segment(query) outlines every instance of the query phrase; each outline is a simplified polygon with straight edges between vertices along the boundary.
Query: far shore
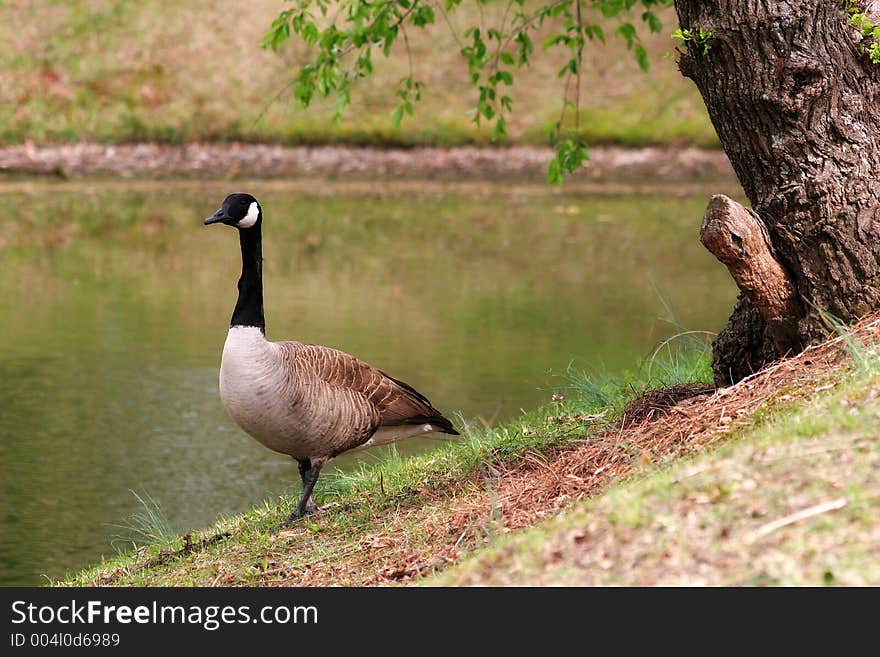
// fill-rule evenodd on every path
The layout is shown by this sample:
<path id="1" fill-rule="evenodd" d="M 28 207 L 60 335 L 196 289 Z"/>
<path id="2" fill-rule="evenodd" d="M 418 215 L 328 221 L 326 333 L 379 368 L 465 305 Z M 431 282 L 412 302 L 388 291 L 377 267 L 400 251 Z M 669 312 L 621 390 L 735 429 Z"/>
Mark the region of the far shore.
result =
<path id="1" fill-rule="evenodd" d="M 446 178 L 499 177 L 534 178 L 543 177 L 552 154 L 549 148 L 518 146 L 496 148 L 473 146 L 451 147 L 383 148 L 336 145 L 314 146 L 290 146 L 242 143 L 195 143 L 180 145 L 149 143 L 111 145 L 92 143 L 81 143 L 45 146 L 26 143 L 0 147 L 0 176 L 15 176 L 158 178 L 285 178 L 312 175 L 364 177 Z M 636 148 L 596 146 L 590 149 L 591 161 L 573 178 L 583 180 L 672 182 L 730 180 L 735 176 L 726 156 L 721 150 L 669 146 Z"/>

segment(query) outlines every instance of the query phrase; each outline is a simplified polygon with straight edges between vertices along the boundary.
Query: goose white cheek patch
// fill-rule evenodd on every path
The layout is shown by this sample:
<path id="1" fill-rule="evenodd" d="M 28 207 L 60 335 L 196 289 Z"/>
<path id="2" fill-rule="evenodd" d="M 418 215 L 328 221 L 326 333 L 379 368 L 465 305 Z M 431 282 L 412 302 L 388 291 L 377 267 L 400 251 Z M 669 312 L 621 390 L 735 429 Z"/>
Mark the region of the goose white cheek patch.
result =
<path id="1" fill-rule="evenodd" d="M 248 228 L 253 226 L 256 222 L 259 216 L 259 204 L 255 201 L 250 204 L 250 206 L 247 215 L 238 222 L 237 226 L 240 228 Z"/>

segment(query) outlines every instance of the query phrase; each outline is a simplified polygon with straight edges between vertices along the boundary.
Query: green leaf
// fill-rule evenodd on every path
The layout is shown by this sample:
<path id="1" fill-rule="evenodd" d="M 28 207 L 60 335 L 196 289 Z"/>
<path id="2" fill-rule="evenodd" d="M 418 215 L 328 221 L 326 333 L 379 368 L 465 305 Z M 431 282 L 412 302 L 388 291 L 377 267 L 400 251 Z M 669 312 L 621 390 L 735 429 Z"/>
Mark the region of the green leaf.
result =
<path id="1" fill-rule="evenodd" d="M 589 158 L 589 154 L 585 146 L 576 135 L 560 142 L 557 146 L 557 151 L 555 157 L 548 166 L 547 180 L 552 184 L 556 184 L 561 185 L 565 174 L 575 173 Z"/>
<path id="2" fill-rule="evenodd" d="M 549 161 L 546 179 L 549 184 L 561 185 L 563 181 L 563 177 L 558 156 Z"/>
<path id="3" fill-rule="evenodd" d="M 519 46 L 519 65 L 521 66 L 528 62 L 530 57 L 534 51 L 534 45 L 530 36 L 525 31 L 521 31 L 515 39 Z"/>
<path id="4" fill-rule="evenodd" d="M 600 9 L 604 17 L 609 18 L 613 17 L 620 13 L 625 9 L 630 8 L 626 5 L 628 4 L 632 5 L 624 0 L 601 0 L 597 3 L 600 5 Z"/>
<path id="5" fill-rule="evenodd" d="M 642 14 L 642 19 L 648 24 L 649 30 L 653 33 L 659 33 L 662 29 L 662 22 L 657 15 L 650 11 L 647 11 Z"/>
<path id="6" fill-rule="evenodd" d="M 431 6 L 425 5 L 421 5 L 413 11 L 412 20 L 413 24 L 419 27 L 424 27 L 435 22 L 435 15 L 434 10 Z"/>
<path id="7" fill-rule="evenodd" d="M 589 26 L 591 33 L 591 38 L 594 37 L 598 39 L 602 44 L 606 43 L 606 39 L 604 31 L 602 27 L 596 24 Z"/>
<path id="8" fill-rule="evenodd" d="M 546 50 L 553 46 L 560 44 L 568 45 L 571 39 L 568 35 L 564 34 L 554 34 L 543 41 L 542 48 L 544 50 Z"/>
<path id="9" fill-rule="evenodd" d="M 650 63 L 648 54 L 646 50 L 643 45 L 640 44 L 636 46 L 635 52 L 635 56 L 638 63 L 641 69 L 646 72 L 650 69 Z"/>
<path id="10" fill-rule="evenodd" d="M 615 30 L 615 34 L 625 39 L 628 48 L 632 48 L 637 36 L 635 28 L 631 23 L 623 23 Z"/>
<path id="11" fill-rule="evenodd" d="M 493 128 L 492 139 L 496 141 L 502 138 L 507 135 L 506 126 L 506 122 L 503 116 L 499 116 Z"/>
<path id="12" fill-rule="evenodd" d="M 398 106 L 394 111 L 392 115 L 392 126 L 397 130 L 401 125 L 404 113 L 404 109 L 403 106 Z"/>

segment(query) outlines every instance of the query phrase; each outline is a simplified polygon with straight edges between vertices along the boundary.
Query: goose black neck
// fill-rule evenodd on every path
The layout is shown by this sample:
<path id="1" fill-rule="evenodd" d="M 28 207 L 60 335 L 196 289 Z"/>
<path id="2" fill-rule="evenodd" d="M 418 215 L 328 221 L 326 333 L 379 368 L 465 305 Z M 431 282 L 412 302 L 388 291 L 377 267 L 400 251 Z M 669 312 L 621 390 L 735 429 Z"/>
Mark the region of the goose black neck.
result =
<path id="1" fill-rule="evenodd" d="M 231 320 L 231 326 L 247 326 L 258 327 L 265 335 L 265 325 L 263 303 L 262 260 L 261 226 L 257 225 L 251 228 L 239 230 L 242 259 L 242 272 L 238 284 L 239 296 Z"/>

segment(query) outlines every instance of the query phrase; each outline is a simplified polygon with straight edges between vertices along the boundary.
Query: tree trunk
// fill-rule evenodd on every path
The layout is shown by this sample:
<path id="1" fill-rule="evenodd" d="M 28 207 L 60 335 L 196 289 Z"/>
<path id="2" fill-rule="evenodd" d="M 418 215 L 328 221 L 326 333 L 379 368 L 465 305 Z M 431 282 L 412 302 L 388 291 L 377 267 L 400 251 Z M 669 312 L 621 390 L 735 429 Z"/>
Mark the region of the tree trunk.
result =
<path id="1" fill-rule="evenodd" d="M 679 63 L 682 73 L 696 82 L 722 144 L 752 206 L 752 212 L 714 200 L 707 212 L 703 242 L 730 268 L 742 291 L 729 323 L 713 344 L 716 384 L 725 385 L 741 379 L 776 358 L 824 337 L 828 331 L 827 312 L 847 323 L 880 306 L 880 65 L 873 64 L 860 47 L 860 35 L 848 22 L 845 10 L 849 3 L 826 0 L 674 0 L 681 28 L 712 33 L 704 42 L 686 41 Z M 865 3 L 869 13 L 877 12 L 880 1 Z"/>

